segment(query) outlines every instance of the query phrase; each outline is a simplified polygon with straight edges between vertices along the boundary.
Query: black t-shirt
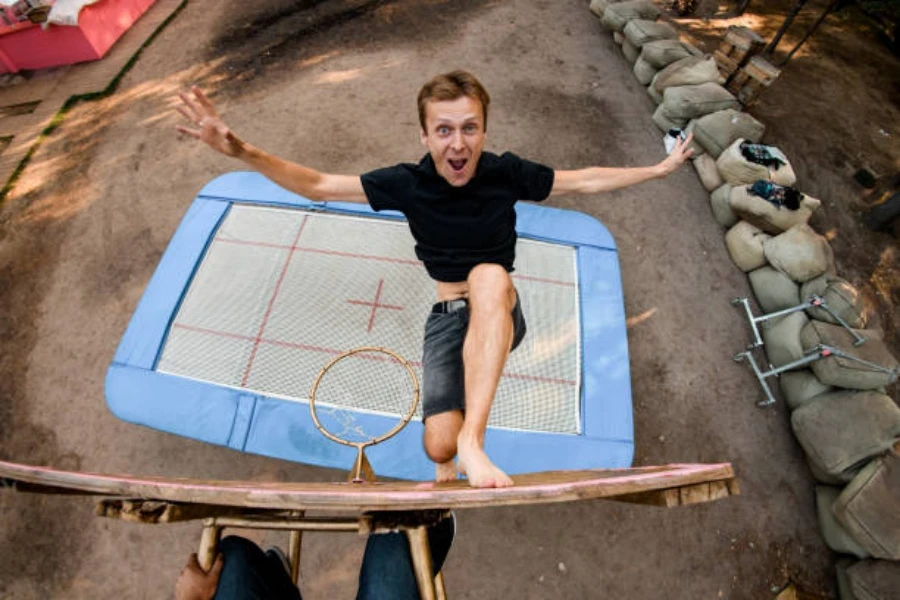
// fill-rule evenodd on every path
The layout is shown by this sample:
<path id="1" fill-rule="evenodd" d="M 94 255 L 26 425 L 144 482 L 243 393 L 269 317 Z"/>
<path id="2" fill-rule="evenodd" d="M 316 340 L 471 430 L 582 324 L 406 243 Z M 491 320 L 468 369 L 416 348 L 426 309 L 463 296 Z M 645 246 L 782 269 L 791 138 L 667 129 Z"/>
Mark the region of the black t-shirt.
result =
<path id="1" fill-rule="evenodd" d="M 485 151 L 481 156 L 474 176 L 465 186 L 454 187 L 438 174 L 431 156 L 427 155 L 417 164 L 405 163 L 368 172 L 361 176 L 362 184 L 370 205 L 375 211 L 396 210 L 405 214 L 416 243 L 416 255 L 423 261 L 430 276 L 437 281 L 453 282 L 465 280 L 473 267 L 482 263 L 497 263 L 512 272 L 516 241 L 514 204 L 518 200 L 542 201 L 550 194 L 555 174 L 549 167 L 523 159 L 509 152 L 499 156 Z"/>

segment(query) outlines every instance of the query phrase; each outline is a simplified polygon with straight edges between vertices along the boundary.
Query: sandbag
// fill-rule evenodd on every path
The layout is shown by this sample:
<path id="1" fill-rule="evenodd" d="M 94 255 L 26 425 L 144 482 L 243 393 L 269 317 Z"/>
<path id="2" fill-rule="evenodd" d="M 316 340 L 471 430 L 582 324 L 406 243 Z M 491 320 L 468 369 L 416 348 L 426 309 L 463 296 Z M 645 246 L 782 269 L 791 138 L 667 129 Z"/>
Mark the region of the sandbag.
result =
<path id="1" fill-rule="evenodd" d="M 832 507 L 841 492 L 840 488 L 828 486 L 816 486 L 816 506 L 820 532 L 827 547 L 835 552 L 853 555 L 859 558 L 866 558 L 871 555 L 854 540 L 854 539 L 835 518 Z"/>
<path id="2" fill-rule="evenodd" d="M 748 276 L 752 290 L 757 302 L 764 314 L 768 314 L 796 306 L 800 304 L 800 286 L 785 274 L 769 266 L 764 266 L 749 273 Z"/>
<path id="3" fill-rule="evenodd" d="M 718 172 L 714 159 L 706 154 L 692 157 L 692 163 L 702 184 L 707 191 L 712 192 L 724 184 Z"/>
<path id="4" fill-rule="evenodd" d="M 729 203 L 732 210 L 741 218 L 774 235 L 784 232 L 794 226 L 807 223 L 813 213 L 822 203 L 818 200 L 803 193 L 798 210 L 792 210 L 785 207 L 779 207 L 758 196 L 751 194 L 749 190 L 750 186 L 732 187 Z"/>
<path id="5" fill-rule="evenodd" d="M 763 136 L 765 126 L 747 113 L 741 112 L 734 109 L 721 110 L 698 118 L 690 129 L 699 145 L 703 147 L 713 158 L 718 158 L 724 150 L 736 140 L 741 138 L 757 143 Z"/>
<path id="6" fill-rule="evenodd" d="M 660 12 L 658 8 L 649 0 L 628 0 L 609 5 L 603 13 L 601 23 L 607 30 L 622 32 L 629 21 L 636 19 L 655 20 L 659 18 Z"/>
<path id="7" fill-rule="evenodd" d="M 833 387 L 821 383 L 809 369 L 784 372 L 779 377 L 779 382 L 782 394 L 788 407 L 791 411 L 797 410 L 821 395 L 834 391 Z"/>
<path id="8" fill-rule="evenodd" d="M 728 108 L 736 108 L 738 104 L 734 96 L 719 84 L 710 82 L 697 85 L 687 85 L 676 87 L 666 87 L 663 96 L 667 114 L 671 118 L 677 118 L 687 120 Z M 657 86 L 661 85 L 661 79 L 657 79 Z"/>
<path id="9" fill-rule="evenodd" d="M 710 198 L 711 207 L 716 221 L 722 226 L 727 228 L 732 226 L 740 220 L 731 208 L 729 201 L 732 189 L 730 185 L 725 184 L 716 189 L 711 193 Z"/>
<path id="10" fill-rule="evenodd" d="M 659 71 L 659 75 L 653 83 L 654 87 L 662 94 L 666 88 L 701 84 L 718 81 L 719 76 L 715 61 L 712 57 L 703 57 L 689 56 L 670 64 Z"/>
<path id="11" fill-rule="evenodd" d="M 674 62 L 692 55 L 688 47 L 677 39 L 663 39 L 648 42 L 642 45 L 642 58 L 656 69 L 662 69 Z"/>
<path id="12" fill-rule="evenodd" d="M 848 568 L 859 562 L 855 557 L 844 556 L 837 559 L 835 563 L 835 569 L 837 582 L 838 600 L 860 600 L 852 593 L 851 585 L 847 573 Z"/>
<path id="13" fill-rule="evenodd" d="M 900 436 L 900 410 L 889 396 L 877 392 L 841 390 L 820 395 L 814 400 L 795 410 L 791 416 L 791 424 L 796 437 L 811 463 L 829 476 L 843 482 L 849 482 L 869 460 L 891 447 Z"/>
<path id="14" fill-rule="evenodd" d="M 801 311 L 775 319 L 768 320 L 763 323 L 760 332 L 764 342 L 764 347 L 769 363 L 775 367 L 780 367 L 804 357 L 804 348 L 801 343 L 800 333 L 809 320 L 805 313 Z"/>
<path id="15" fill-rule="evenodd" d="M 854 600 L 896 600 L 900 589 L 900 562 L 868 559 L 848 566 L 845 571 Z"/>
<path id="16" fill-rule="evenodd" d="M 656 105 L 661 105 L 664 99 L 662 94 L 655 89 L 651 79 L 651 84 L 647 88 L 647 92 L 650 97 Z M 658 72 L 654 76 L 654 80 L 658 76 Z"/>
<path id="17" fill-rule="evenodd" d="M 900 560 L 900 476 L 900 444 L 883 456 L 870 462 L 851 482 L 834 502 L 833 510 L 835 518 L 861 547 L 874 557 L 890 560 Z"/>
<path id="18" fill-rule="evenodd" d="M 664 105 L 660 104 L 652 116 L 654 122 L 662 131 L 666 132 L 670 129 L 675 128 L 682 129 L 686 124 L 686 120 L 682 119 L 672 119 L 666 113 Z"/>
<path id="19" fill-rule="evenodd" d="M 784 164 L 775 169 L 750 161 L 743 156 L 740 145 L 746 141 L 740 137 L 721 153 L 716 162 L 719 171 L 725 181 L 733 186 L 751 184 L 759 179 L 768 180 L 783 186 L 792 186 L 796 181 L 796 177 L 792 168 L 784 154 L 777 148 L 770 146 L 765 146 L 772 155 L 783 160 Z"/>
<path id="20" fill-rule="evenodd" d="M 646 43 L 666 39 L 678 39 L 678 33 L 672 26 L 667 23 L 653 20 L 637 19 L 633 19 L 626 24 L 623 30 L 624 37 L 636 47 L 640 48 Z"/>
<path id="21" fill-rule="evenodd" d="M 590 11 L 598 17 L 602 18 L 607 7 L 611 4 L 619 0 L 592 0 L 589 7 Z"/>
<path id="22" fill-rule="evenodd" d="M 828 260 L 826 248 L 828 244 L 824 237 L 818 235 L 806 224 L 792 226 L 786 231 L 767 240 L 764 244 L 765 257 L 773 267 L 785 273 L 795 281 L 802 283 L 817 277 L 826 271 L 828 264 Z"/>
<path id="23" fill-rule="evenodd" d="M 638 81 L 643 85 L 647 85 L 651 82 L 657 71 L 657 70 L 639 56 L 634 64 L 633 72 Z"/>
<path id="24" fill-rule="evenodd" d="M 864 328 L 866 324 L 866 316 L 862 296 L 856 288 L 845 280 L 839 277 L 829 275 L 826 273 L 803 284 L 800 294 L 805 301 L 815 295 L 823 298 L 829 309 L 842 319 L 849 326 L 855 328 Z M 817 320 L 835 324 L 840 322 L 822 308 L 813 307 L 805 310 L 810 317 Z"/>
<path id="25" fill-rule="evenodd" d="M 742 271 L 747 272 L 760 268 L 766 264 L 766 260 L 763 248 L 764 241 L 772 237 L 746 221 L 740 221 L 731 228 L 725 235 L 726 246 L 733 261 Z"/>
<path id="26" fill-rule="evenodd" d="M 640 50 L 637 48 L 626 39 L 622 43 L 621 47 L 623 55 L 629 63 L 633 65 L 637 60 L 640 54 Z"/>
<path id="27" fill-rule="evenodd" d="M 820 381 L 826 384 L 849 389 L 864 390 L 873 390 L 889 385 L 896 379 L 900 366 L 883 341 L 880 332 L 871 329 L 865 330 L 853 330 L 867 340 L 862 345 L 854 347 L 854 337 L 841 326 L 813 320 L 809 322 L 801 333 L 801 341 L 805 348 L 812 348 L 820 344 L 838 349 L 845 353 L 893 371 L 893 374 L 877 370 L 851 359 L 835 355 L 827 357 L 812 363 L 810 367 Z"/>

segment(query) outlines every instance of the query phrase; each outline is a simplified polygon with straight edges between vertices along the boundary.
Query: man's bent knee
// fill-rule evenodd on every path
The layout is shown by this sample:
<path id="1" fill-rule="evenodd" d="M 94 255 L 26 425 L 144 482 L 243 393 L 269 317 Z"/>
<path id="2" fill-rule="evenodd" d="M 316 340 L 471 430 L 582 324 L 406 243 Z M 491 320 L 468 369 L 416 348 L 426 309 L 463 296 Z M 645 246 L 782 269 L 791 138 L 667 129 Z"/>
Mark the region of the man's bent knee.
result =
<path id="1" fill-rule="evenodd" d="M 426 453 L 434 463 L 443 463 L 455 458 L 457 451 L 456 445 L 458 435 L 463 423 L 462 411 L 452 410 L 427 417 L 425 421 L 424 445 Z"/>

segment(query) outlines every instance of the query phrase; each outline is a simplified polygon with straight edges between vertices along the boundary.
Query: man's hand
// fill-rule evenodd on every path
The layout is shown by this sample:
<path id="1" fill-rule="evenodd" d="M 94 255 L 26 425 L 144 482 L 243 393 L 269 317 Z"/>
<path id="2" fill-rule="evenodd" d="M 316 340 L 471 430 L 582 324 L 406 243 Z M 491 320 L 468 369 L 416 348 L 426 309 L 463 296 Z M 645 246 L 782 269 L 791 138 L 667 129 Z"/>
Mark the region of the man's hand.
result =
<path id="1" fill-rule="evenodd" d="M 237 157 L 243 152 L 245 144 L 228 127 L 220 118 L 213 104 L 198 86 L 192 86 L 190 93 L 180 92 L 179 96 L 183 104 L 176 109 L 197 128 L 191 128 L 180 125 L 176 127 L 180 132 L 201 140 L 215 150 L 228 156 Z"/>
<path id="2" fill-rule="evenodd" d="M 216 591 L 220 574 L 224 564 L 223 556 L 219 554 L 211 568 L 208 572 L 204 571 L 198 562 L 197 554 L 193 553 L 189 558 L 177 581 L 176 588 L 176 600 L 212 600 Z"/>
<path id="3" fill-rule="evenodd" d="M 675 146 L 667 158 L 662 161 L 659 165 L 663 177 L 667 176 L 680 168 L 687 160 L 693 156 L 694 150 L 689 147 L 694 135 L 691 132 L 684 140 L 678 139 Z"/>

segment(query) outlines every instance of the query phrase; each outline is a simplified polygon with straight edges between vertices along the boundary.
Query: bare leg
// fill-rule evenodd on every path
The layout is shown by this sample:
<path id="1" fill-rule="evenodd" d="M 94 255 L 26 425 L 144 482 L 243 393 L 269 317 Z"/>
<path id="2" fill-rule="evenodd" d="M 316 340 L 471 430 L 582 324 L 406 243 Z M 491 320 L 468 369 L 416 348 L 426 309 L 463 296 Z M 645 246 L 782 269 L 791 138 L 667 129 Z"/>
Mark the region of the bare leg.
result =
<path id="1" fill-rule="evenodd" d="M 457 437 L 463 425 L 463 417 L 461 411 L 453 410 L 428 417 L 425 421 L 424 445 L 427 454 L 436 464 L 436 473 L 435 480 L 440 483 L 457 479 L 457 470 L 454 461 L 457 451 Z"/>
<path id="2" fill-rule="evenodd" d="M 483 450 L 486 427 L 492 403 L 513 339 L 513 325 L 511 312 L 516 300 L 516 293 L 509 275 L 503 267 L 493 264 L 482 264 L 473 269 L 468 278 L 470 315 L 469 325 L 463 348 L 466 411 L 464 421 L 457 439 L 457 448 L 459 456 L 459 470 L 466 474 L 472 487 L 505 487 L 513 484 L 512 480 L 502 471 L 493 464 Z"/>

